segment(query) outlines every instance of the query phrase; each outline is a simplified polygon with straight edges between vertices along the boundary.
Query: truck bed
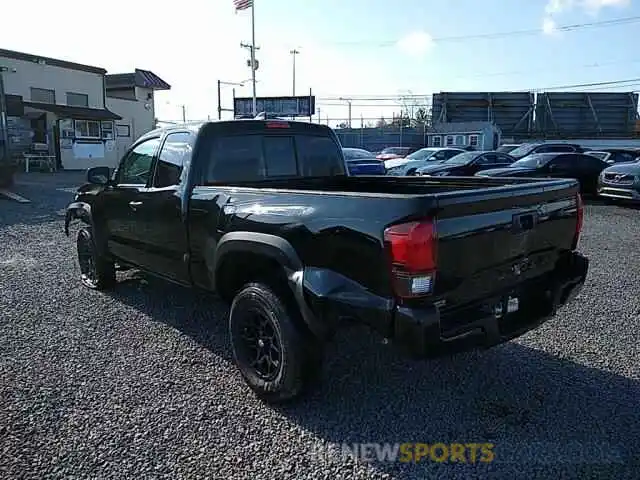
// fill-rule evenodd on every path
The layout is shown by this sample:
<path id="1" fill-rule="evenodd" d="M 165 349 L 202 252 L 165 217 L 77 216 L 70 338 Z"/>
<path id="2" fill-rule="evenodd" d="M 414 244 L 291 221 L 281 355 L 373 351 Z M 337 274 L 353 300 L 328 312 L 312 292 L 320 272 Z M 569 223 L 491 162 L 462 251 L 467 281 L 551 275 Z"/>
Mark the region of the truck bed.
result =
<path id="1" fill-rule="evenodd" d="M 503 188 L 512 185 L 520 187 L 524 184 L 532 184 L 532 187 L 539 188 L 541 182 L 545 182 L 545 188 L 555 185 L 566 186 L 568 180 L 553 180 L 537 178 L 464 177 L 421 178 L 411 177 L 362 176 L 358 177 L 335 176 L 337 177 L 303 177 L 292 179 L 284 179 L 262 180 L 258 182 L 243 182 L 216 184 L 210 185 L 240 188 L 278 189 L 288 192 L 302 191 L 321 194 L 329 192 L 333 194 L 369 194 L 373 196 L 388 195 L 396 195 L 404 198 L 412 196 L 423 196 L 427 194 L 439 194 L 481 189 L 494 188 Z"/>
<path id="2" fill-rule="evenodd" d="M 360 286 L 375 296 L 382 298 L 392 297 L 387 271 L 383 232 L 389 225 L 432 218 L 437 232 L 438 254 L 438 276 L 433 294 L 426 300 L 430 303 L 444 301 L 448 308 L 458 307 L 510 287 L 529 278 L 539 277 L 553 269 L 563 252 L 571 251 L 576 227 L 578 184 L 575 180 L 517 179 L 466 177 L 434 179 L 355 177 L 330 178 L 259 182 L 220 186 L 196 186 L 191 195 L 191 211 L 208 211 L 214 199 L 222 208 L 218 222 L 227 231 L 256 231 L 283 237 L 293 245 L 305 265 L 323 268 L 330 277 L 336 274 L 356 282 L 347 284 L 337 280 L 338 284 Z M 206 276 L 204 242 L 194 242 L 192 246 L 194 273 Z M 522 259 L 531 259 L 526 271 L 517 278 L 503 273 Z M 197 217 L 190 220 L 192 240 L 208 236 Z M 532 223 L 524 232 L 513 231 L 516 217 L 530 218 Z"/>

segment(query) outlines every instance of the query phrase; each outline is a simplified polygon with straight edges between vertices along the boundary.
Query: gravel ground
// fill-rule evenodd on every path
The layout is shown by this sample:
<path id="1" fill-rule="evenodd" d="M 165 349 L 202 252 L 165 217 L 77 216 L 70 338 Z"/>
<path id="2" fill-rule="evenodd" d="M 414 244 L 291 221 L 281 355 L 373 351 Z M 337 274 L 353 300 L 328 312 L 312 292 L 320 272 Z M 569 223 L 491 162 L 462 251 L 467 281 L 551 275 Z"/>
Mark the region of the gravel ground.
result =
<path id="1" fill-rule="evenodd" d="M 0 478 L 332 478 L 471 478 L 491 475 L 496 478 L 636 478 L 640 460 L 640 289 L 639 210 L 599 204 L 587 205 L 581 248 L 592 259 L 589 282 L 578 300 L 541 328 L 513 342 L 488 350 L 427 362 L 409 361 L 363 329 L 346 330 L 329 348 L 323 386 L 303 403 L 276 410 L 257 401 L 239 377 L 232 363 L 225 325 L 226 308 L 209 297 L 131 273 L 121 276 L 122 282 L 112 294 L 91 292 L 80 286 L 73 242 L 64 237 L 60 212 L 73 196 L 67 188 L 78 184 L 81 178 L 73 174 L 20 176 L 16 191 L 33 200 L 28 206 L 0 200 Z M 329 454 L 342 442 L 494 443 L 496 459 L 491 465 L 459 465 L 431 463 L 364 462 Z"/>

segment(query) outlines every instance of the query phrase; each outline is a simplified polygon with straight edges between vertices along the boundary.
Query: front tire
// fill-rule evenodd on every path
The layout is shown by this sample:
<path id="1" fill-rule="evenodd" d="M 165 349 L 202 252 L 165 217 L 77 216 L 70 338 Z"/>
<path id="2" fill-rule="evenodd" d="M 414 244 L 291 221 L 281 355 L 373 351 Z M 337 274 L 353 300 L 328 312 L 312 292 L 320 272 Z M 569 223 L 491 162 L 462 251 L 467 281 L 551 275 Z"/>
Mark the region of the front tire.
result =
<path id="1" fill-rule="evenodd" d="M 99 253 L 90 227 L 83 227 L 78 231 L 77 240 L 77 252 L 81 275 L 81 283 L 88 288 L 96 290 L 105 290 L 113 287 L 116 283 L 116 275 L 114 262 Z"/>
<path id="2" fill-rule="evenodd" d="M 294 399 L 306 391 L 318 378 L 321 368 L 322 359 L 319 343 L 302 325 L 302 321 L 295 305 L 287 296 L 287 291 L 279 295 L 272 287 L 260 283 L 249 283 L 234 298 L 230 311 L 229 326 L 233 356 L 243 378 L 259 398 L 271 403 L 276 403 Z"/>

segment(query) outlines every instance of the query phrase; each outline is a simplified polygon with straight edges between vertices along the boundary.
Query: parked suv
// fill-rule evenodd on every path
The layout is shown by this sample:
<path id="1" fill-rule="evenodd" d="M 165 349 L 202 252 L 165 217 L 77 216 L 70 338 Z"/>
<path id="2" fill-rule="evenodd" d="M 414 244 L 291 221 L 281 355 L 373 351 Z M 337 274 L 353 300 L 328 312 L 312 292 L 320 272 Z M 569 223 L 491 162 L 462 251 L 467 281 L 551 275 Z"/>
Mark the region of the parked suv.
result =
<path id="1" fill-rule="evenodd" d="M 582 153 L 585 151 L 579 144 L 557 143 L 525 143 L 514 149 L 509 152 L 509 155 L 518 160 L 532 154 L 541 153 Z"/>

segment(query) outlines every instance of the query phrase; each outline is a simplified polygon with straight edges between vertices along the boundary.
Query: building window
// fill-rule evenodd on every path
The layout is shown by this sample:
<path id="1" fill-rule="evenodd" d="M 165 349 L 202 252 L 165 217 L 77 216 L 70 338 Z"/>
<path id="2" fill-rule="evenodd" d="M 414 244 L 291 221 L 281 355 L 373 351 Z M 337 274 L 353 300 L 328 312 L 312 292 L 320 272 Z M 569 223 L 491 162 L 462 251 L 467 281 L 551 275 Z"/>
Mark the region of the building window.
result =
<path id="1" fill-rule="evenodd" d="M 452 146 L 454 144 L 454 140 L 453 136 L 447 136 L 446 139 L 446 145 L 448 146 Z"/>
<path id="2" fill-rule="evenodd" d="M 478 135 L 470 135 L 469 138 L 469 145 L 473 147 L 477 147 L 479 142 L 479 140 Z"/>
<path id="3" fill-rule="evenodd" d="M 120 125 L 116 125 L 116 133 L 118 137 L 130 137 L 130 126 L 128 125 L 118 124 Z"/>
<path id="4" fill-rule="evenodd" d="M 75 134 L 74 129 L 74 123 L 72 119 L 60 119 L 59 122 L 60 137 L 64 139 L 73 139 Z"/>
<path id="5" fill-rule="evenodd" d="M 50 89 L 46 89 L 38 88 L 31 87 L 30 89 L 31 101 L 41 103 L 55 104 L 55 91 Z"/>
<path id="6" fill-rule="evenodd" d="M 456 138 L 456 142 L 455 142 L 457 146 L 463 146 L 465 143 L 465 139 L 463 135 L 457 135 Z"/>
<path id="7" fill-rule="evenodd" d="M 92 120 L 75 120 L 75 134 L 76 138 L 101 138 L 100 131 L 100 122 Z"/>
<path id="8" fill-rule="evenodd" d="M 70 92 L 66 92 L 66 101 L 68 106 L 88 107 L 88 94 L 82 94 Z"/>
<path id="9" fill-rule="evenodd" d="M 112 140 L 114 137 L 114 125 L 112 121 L 103 121 L 101 124 L 102 137 L 103 139 Z"/>
<path id="10" fill-rule="evenodd" d="M 432 146 L 436 147 L 440 147 L 441 145 L 441 137 L 439 136 L 433 136 L 432 139 Z"/>

